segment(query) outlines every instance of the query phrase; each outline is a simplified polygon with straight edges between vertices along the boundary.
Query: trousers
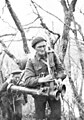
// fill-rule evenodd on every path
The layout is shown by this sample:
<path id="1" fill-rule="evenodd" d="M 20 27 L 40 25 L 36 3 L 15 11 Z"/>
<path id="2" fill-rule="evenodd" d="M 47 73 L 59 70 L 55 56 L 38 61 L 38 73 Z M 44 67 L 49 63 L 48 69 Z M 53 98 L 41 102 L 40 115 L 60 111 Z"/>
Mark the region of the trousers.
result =
<path id="1" fill-rule="evenodd" d="M 50 97 L 42 96 L 36 96 L 34 97 L 35 107 L 35 114 L 36 120 L 46 120 L 46 115 L 45 112 L 46 108 L 46 104 L 48 103 L 50 110 L 50 114 L 48 119 L 47 120 L 61 120 L 61 102 L 59 98 L 59 100 L 53 99 L 55 98 L 51 99 Z"/>

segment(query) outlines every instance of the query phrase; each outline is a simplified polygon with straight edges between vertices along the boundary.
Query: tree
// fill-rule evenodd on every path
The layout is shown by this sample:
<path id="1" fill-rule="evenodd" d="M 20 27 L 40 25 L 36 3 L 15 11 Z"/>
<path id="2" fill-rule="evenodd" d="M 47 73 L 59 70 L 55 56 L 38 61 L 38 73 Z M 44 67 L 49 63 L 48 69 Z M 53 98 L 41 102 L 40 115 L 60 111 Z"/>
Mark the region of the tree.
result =
<path id="1" fill-rule="evenodd" d="M 60 48 L 60 52 L 59 56 L 61 61 L 64 65 L 65 67 L 65 63 L 64 62 L 66 58 L 65 58 L 67 54 L 67 50 L 72 46 L 70 44 L 72 37 L 70 33 L 74 36 L 74 38 L 78 52 L 78 55 L 81 67 L 81 73 L 83 78 L 84 78 L 84 64 L 83 51 L 80 43 L 83 43 L 84 37 L 81 27 L 81 25 L 77 22 L 76 22 L 74 14 L 76 11 L 75 12 L 76 5 L 78 1 L 76 0 L 72 0 L 70 3 L 69 0 L 61 0 L 60 2 L 63 8 L 64 12 L 64 22 L 58 17 L 46 10 L 41 6 L 32 0 L 31 1 L 31 6 L 33 14 L 36 18 L 32 20 L 34 21 L 27 25 L 25 25 L 28 31 L 27 35 L 28 34 L 30 29 L 35 29 L 35 28 L 43 30 L 47 37 L 49 39 L 53 49 L 54 47 L 52 46 L 56 45 L 54 46 L 58 45 L 55 43 L 59 42 L 60 44 L 59 43 Z M 76 104 L 79 110 L 80 118 L 83 120 L 84 118 L 84 104 L 82 99 L 83 83 L 83 79 L 81 81 L 80 93 L 79 91 L 79 94 L 77 88 L 79 87 L 75 85 L 75 81 L 78 79 L 74 80 L 72 77 L 72 73 L 71 68 L 73 67 L 71 63 L 72 63 L 71 56 L 71 51 L 69 51 L 69 55 L 68 59 L 69 63 L 68 68 L 66 68 L 66 72 L 69 79 L 70 84 L 74 95 L 75 100 L 75 104 Z M 24 26 L 22 25 L 19 19 L 13 9 L 11 4 L 10 4 L 9 0 L 5 0 L 7 7 L 14 21 L 17 28 L 21 35 L 23 43 L 23 47 L 24 51 L 25 54 L 29 54 L 30 51 L 28 45 L 27 46 L 28 40 L 25 34 L 26 33 L 25 30 Z M 63 24 L 63 29 L 62 36 L 60 39 L 60 34 L 50 28 L 45 21 L 44 17 L 42 16 L 41 12 L 44 12 L 49 15 L 53 17 L 59 21 Z M 15 61 L 15 62 L 21 69 L 21 63 L 19 59 L 14 56 L 16 55 L 14 55 L 10 52 L 5 44 L 1 39 L 0 42 L 2 45 L 6 54 Z M 82 40 L 81 42 L 78 38 L 78 34 L 80 34 Z M 74 117 L 73 113 L 68 113 L 73 115 L 73 119 L 75 119 L 75 115 Z M 69 100 L 68 102 L 66 100 L 68 107 L 69 105 Z M 74 68 L 77 70 L 78 68 L 79 67 Z M 30 39 L 32 40 L 34 36 Z M 72 25 L 73 22 L 73 27 Z M 37 25 L 38 23 L 38 26 L 35 25 Z M 33 24 L 33 28 L 32 26 Z M 8 35 L 7 33 L 6 35 Z M 10 35 L 12 35 L 11 33 Z M 53 39 L 54 37 L 54 41 Z M 37 21 L 37 24 L 36 23 Z"/>

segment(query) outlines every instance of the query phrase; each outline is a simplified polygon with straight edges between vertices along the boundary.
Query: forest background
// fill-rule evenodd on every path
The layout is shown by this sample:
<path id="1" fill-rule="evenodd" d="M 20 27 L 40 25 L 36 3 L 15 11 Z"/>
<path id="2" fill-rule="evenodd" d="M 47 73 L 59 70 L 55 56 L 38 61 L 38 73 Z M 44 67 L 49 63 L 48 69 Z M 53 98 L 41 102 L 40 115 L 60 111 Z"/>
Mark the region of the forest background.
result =
<path id="1" fill-rule="evenodd" d="M 31 46 L 31 41 L 37 36 L 41 36 L 45 38 L 49 42 L 57 40 L 54 50 L 58 55 L 65 67 L 67 75 L 67 77 L 64 82 L 67 86 L 67 90 L 65 96 L 63 101 L 62 99 L 62 105 L 63 119 L 82 119 L 84 118 L 84 94 L 83 96 L 84 88 L 83 84 L 84 82 L 84 51 L 84 6 L 84 1 L 82 0 L 39 0 L 33 0 L 35 1 L 29 0 L 25 0 L 27 1 L 21 0 L 9 0 L 11 1 L 5 0 L 1 0 L 0 3 L 0 56 L 0 71 L 2 71 L 4 77 L 8 75 L 13 70 L 17 68 L 20 64 L 19 65 L 19 60 L 24 61 L 24 59 L 30 55 L 34 54 L 34 50 Z M 34 108 L 33 99 L 32 97 L 28 95 L 28 103 L 24 106 L 23 107 L 23 116 L 30 115 L 34 112 Z M 59 40 L 58 38 L 58 33 L 60 36 Z M 3 81 L 1 79 L 1 85 Z"/>

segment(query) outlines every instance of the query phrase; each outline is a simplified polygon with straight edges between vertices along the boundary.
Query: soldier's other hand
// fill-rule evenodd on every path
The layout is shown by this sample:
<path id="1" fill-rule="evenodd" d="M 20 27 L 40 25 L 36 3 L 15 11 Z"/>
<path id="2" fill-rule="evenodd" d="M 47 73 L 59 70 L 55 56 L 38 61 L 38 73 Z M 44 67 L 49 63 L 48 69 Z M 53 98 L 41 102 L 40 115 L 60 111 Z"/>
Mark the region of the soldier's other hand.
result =
<path id="1" fill-rule="evenodd" d="M 21 86 L 24 86 L 24 81 L 22 81 L 18 84 Z"/>
<path id="2" fill-rule="evenodd" d="M 13 78 L 12 77 L 12 73 L 6 81 L 8 84 L 11 83 L 11 82 Z"/>
<path id="3" fill-rule="evenodd" d="M 22 80 L 21 78 L 21 81 L 19 83 L 20 86 L 24 86 L 25 81 L 24 76 Z"/>
<path id="4" fill-rule="evenodd" d="M 58 79 L 56 79 L 55 82 L 57 85 L 61 85 L 62 83 L 62 79 L 60 78 Z"/>
<path id="5" fill-rule="evenodd" d="M 53 75 L 47 75 L 47 76 L 39 78 L 38 83 L 44 83 L 53 81 L 52 76 Z"/>

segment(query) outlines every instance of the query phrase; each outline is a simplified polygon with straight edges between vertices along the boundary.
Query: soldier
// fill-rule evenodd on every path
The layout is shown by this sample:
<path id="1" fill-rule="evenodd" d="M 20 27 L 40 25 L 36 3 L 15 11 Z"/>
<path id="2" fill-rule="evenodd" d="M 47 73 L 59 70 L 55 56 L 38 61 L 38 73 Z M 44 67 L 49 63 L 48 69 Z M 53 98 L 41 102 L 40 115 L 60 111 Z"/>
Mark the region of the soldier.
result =
<path id="1" fill-rule="evenodd" d="M 19 93 L 11 91 L 7 91 L 7 87 L 9 84 L 10 83 L 17 84 L 20 79 L 21 74 L 21 70 L 16 70 L 12 72 L 9 77 L 3 84 L 0 91 L 1 95 L 1 103 L 2 115 L 4 119 L 5 120 L 22 120 L 22 104 L 23 100 L 21 96 L 21 93 Z"/>
<path id="2" fill-rule="evenodd" d="M 41 83 L 45 80 L 49 81 L 52 77 L 49 73 L 48 68 L 48 66 L 42 61 L 45 61 L 46 63 L 47 57 L 46 45 L 46 41 L 45 39 L 41 37 L 39 37 L 35 38 L 32 42 L 32 46 L 36 51 L 36 53 L 34 57 L 29 59 L 28 60 L 26 66 L 24 77 L 23 81 L 24 81 L 23 85 L 27 87 L 34 88 L 38 88 Z M 60 100 L 61 99 L 57 100 L 53 98 L 52 100 L 49 96 L 41 96 L 33 95 L 35 104 L 35 106 L 36 120 L 45 120 L 46 116 L 45 118 L 45 111 L 47 101 L 51 110 L 51 114 L 50 115 L 49 120 L 60 120 L 61 118 L 61 104 Z M 63 74 L 64 76 L 64 69 L 61 64 L 58 60 L 56 55 L 54 55 L 54 59 L 56 71 L 54 72 L 58 73 L 57 76 L 60 72 L 61 74 L 61 78 Z M 45 78 L 45 79 L 39 77 L 43 74 L 44 74 Z"/>

